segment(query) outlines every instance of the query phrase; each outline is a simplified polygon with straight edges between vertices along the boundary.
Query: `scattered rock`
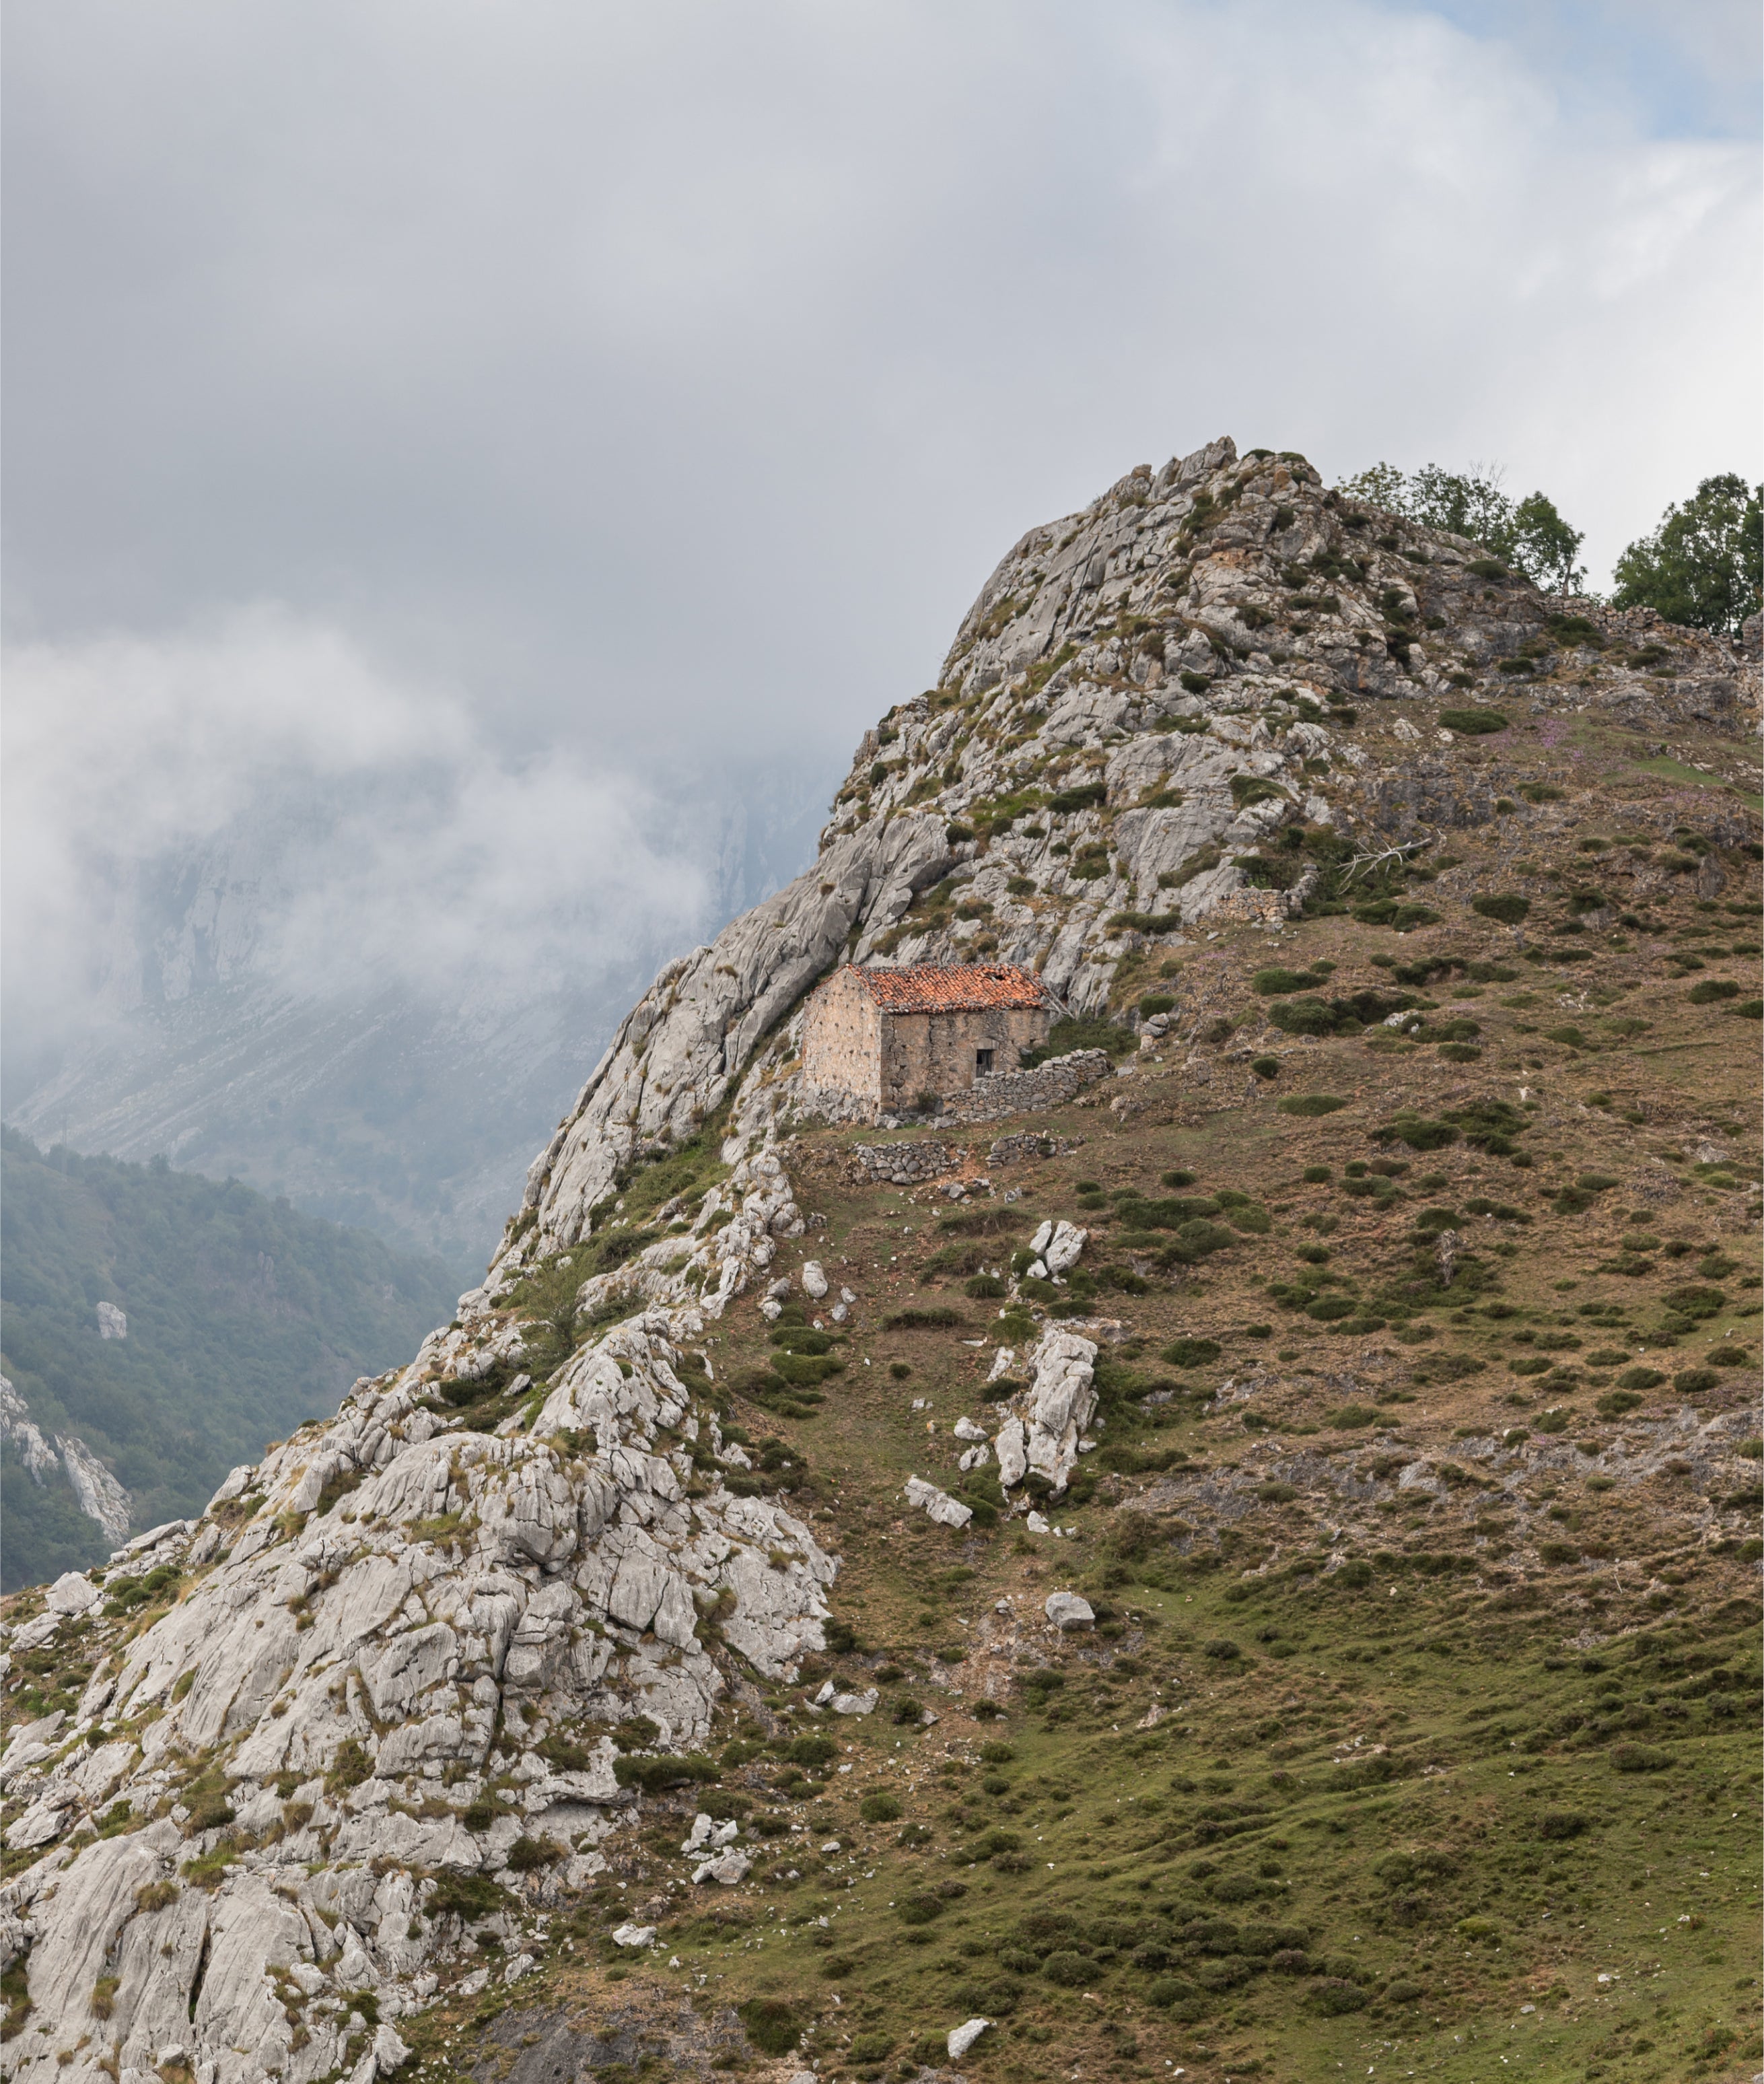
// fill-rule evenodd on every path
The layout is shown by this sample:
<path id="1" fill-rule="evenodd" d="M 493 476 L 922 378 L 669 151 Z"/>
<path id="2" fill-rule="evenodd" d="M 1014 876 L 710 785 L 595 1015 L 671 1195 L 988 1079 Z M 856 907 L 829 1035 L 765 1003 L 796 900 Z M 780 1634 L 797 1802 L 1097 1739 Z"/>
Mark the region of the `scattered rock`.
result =
<path id="1" fill-rule="evenodd" d="M 904 1489 L 910 1506 L 924 1510 L 935 1523 L 954 1527 L 963 1526 L 972 1518 L 971 1508 L 959 1502 L 941 1489 L 915 1476 L 909 1478 Z"/>
<path id="2" fill-rule="evenodd" d="M 1050 1595 L 1044 1603 L 1044 1612 L 1048 1620 L 1064 1633 L 1094 1627 L 1096 1618 L 1094 1609 L 1081 1596 L 1068 1592 L 1057 1592 Z"/>
<path id="3" fill-rule="evenodd" d="M 725 1887 L 734 1887 L 745 1879 L 752 1864 L 751 1857 L 744 1852 L 731 1850 L 715 1859 L 704 1862 L 694 1870 L 692 1879 L 695 1884 L 701 1884 L 709 1880 Z"/>
<path id="4" fill-rule="evenodd" d="M 70 1571 L 58 1578 L 49 1587 L 44 1595 L 45 1607 L 60 1615 L 78 1615 L 102 1603 L 103 1593 L 83 1574 Z"/>
<path id="5" fill-rule="evenodd" d="M 967 2054 L 992 2023 L 986 2018 L 975 2016 L 950 2031 L 946 2042 L 947 2052 L 950 2060 L 959 2060 Z"/>

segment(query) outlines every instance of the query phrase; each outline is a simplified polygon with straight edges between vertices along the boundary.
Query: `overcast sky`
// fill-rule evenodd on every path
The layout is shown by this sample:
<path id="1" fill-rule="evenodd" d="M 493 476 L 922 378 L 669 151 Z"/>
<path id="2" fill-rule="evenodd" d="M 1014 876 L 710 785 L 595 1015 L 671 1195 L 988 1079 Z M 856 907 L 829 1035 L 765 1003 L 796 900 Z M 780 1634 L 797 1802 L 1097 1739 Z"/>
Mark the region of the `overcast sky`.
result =
<path id="1" fill-rule="evenodd" d="M 442 794 L 485 829 L 521 835 L 516 870 L 426 883 L 399 824 L 353 851 L 315 916 L 371 918 L 378 946 L 420 948 L 450 978 L 490 926 L 556 958 L 537 915 L 597 902 L 667 926 L 700 901 L 679 805 L 808 772 L 829 788 L 865 725 L 929 681 L 966 605 L 1010 542 L 1123 474 L 1216 436 L 1304 451 L 1331 477 L 1377 460 L 1503 463 L 1511 491 L 1544 488 L 1585 535 L 1593 574 L 1711 471 L 1758 472 L 1758 26 L 1751 0 L 11 0 L 4 76 L 7 621 L 15 753 L 8 931 L 28 965 L 90 932 L 90 887 L 234 818 L 278 772 L 387 786 L 407 759 L 455 770 Z"/>

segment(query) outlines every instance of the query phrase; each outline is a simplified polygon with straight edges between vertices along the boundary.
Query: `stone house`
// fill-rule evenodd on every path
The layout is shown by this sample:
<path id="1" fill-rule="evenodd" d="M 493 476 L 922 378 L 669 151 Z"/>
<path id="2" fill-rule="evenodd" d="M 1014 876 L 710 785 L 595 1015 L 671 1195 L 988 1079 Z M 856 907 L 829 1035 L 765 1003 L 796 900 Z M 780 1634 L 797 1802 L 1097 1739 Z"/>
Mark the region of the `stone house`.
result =
<path id="1" fill-rule="evenodd" d="M 1020 1052 L 1046 1042 L 1055 1010 L 1053 1002 L 1032 973 L 1008 964 L 866 968 L 847 964 L 818 987 L 806 1005 L 802 1033 L 803 1082 L 806 1087 L 853 1095 L 885 1113 L 912 1110 L 924 1093 L 944 1098 L 965 1091 L 988 1077 L 1017 1070 Z"/>

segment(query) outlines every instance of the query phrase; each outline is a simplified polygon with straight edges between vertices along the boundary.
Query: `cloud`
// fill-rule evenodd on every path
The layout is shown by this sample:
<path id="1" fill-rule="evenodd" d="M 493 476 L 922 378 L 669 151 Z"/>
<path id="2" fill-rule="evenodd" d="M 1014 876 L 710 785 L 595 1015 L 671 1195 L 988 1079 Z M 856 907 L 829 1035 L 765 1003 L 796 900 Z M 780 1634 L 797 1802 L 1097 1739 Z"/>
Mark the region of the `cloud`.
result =
<path id="1" fill-rule="evenodd" d="M 962 612 L 1005 545 L 1121 475 L 1216 435 L 1305 450 L 1332 477 L 1371 463 L 1500 461 L 1515 493 L 1542 486 L 1582 529 L 1594 575 L 1706 473 L 1760 468 L 1757 155 L 1707 112 L 1755 36 L 1728 5 L 1373 0 L 754 2 L 309 0 L 299 8 L 63 0 L 13 10 L 6 72 L 9 604 L 21 740 L 57 815 L 24 808 L 9 899 L 33 976 L 73 998 L 137 947 L 167 847 L 205 846 L 272 893 L 251 957 L 317 989 L 366 968 L 506 987 L 692 913 L 692 862 L 734 798 L 823 801 L 862 729 L 929 680 Z"/>
<path id="2" fill-rule="evenodd" d="M 6 660 L 5 852 L 9 1019 L 32 1035 L 109 1017 L 159 993 L 176 999 L 202 985 L 272 980 L 281 992 L 319 1002 L 374 998 L 390 989 L 417 1006 L 544 997 L 692 930 L 706 904 L 707 880 L 650 794 L 620 770 L 590 771 L 571 756 L 510 760 L 457 696 L 394 676 L 340 631 L 260 606 L 176 638 L 125 637 L 17 646 Z"/>

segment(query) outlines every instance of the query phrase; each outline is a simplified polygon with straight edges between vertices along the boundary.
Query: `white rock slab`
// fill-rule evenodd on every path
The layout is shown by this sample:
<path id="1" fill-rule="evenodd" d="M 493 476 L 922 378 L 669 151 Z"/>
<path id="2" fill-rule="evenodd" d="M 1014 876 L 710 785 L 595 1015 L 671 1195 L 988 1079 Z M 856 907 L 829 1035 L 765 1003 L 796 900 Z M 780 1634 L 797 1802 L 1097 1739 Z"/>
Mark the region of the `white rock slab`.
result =
<path id="1" fill-rule="evenodd" d="M 923 1510 L 937 1523 L 958 1527 L 967 1524 L 972 1518 L 971 1509 L 954 1499 L 944 1491 L 916 1476 L 909 1477 L 905 1489 L 909 1505 Z"/>

